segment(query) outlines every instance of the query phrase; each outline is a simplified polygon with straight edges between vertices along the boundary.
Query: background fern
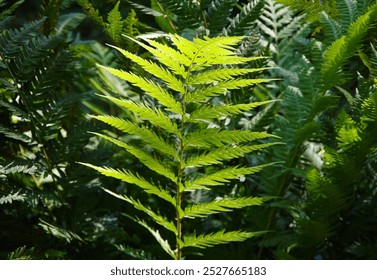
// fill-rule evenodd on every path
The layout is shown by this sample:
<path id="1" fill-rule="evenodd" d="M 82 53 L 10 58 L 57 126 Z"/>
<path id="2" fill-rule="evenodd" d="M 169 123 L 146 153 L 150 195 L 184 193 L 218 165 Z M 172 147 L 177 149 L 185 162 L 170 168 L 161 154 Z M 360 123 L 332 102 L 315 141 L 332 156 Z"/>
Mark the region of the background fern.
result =
<path id="1" fill-rule="evenodd" d="M 265 236 L 262 246 L 278 248 L 274 257 L 283 258 L 312 258 L 316 257 L 333 258 L 326 250 L 334 245 L 323 241 L 338 230 L 335 220 L 316 220 L 300 206 L 308 204 L 313 212 L 325 211 L 326 207 L 317 200 L 312 201 L 312 190 L 318 186 L 319 180 L 309 168 L 314 166 L 323 173 L 328 156 L 323 154 L 324 145 L 335 146 L 336 130 L 332 118 L 348 106 L 344 101 L 344 93 L 351 101 L 355 87 L 360 87 L 357 91 L 372 92 L 370 87 L 362 83 L 364 78 L 357 77 L 349 65 L 355 63 L 358 69 L 362 68 L 361 62 L 357 57 L 358 50 L 369 47 L 361 45 L 362 40 L 372 27 L 365 23 L 376 6 L 372 5 L 359 15 L 359 11 L 354 10 L 354 22 L 344 26 L 345 22 L 332 18 L 332 25 L 338 26 L 340 34 L 344 32 L 344 36 L 331 32 L 323 34 L 328 37 L 325 48 L 314 35 L 308 40 L 309 33 L 319 22 L 307 23 L 303 16 L 293 16 L 286 7 L 270 1 L 267 6 L 269 16 L 274 15 L 271 11 L 285 10 L 281 20 L 292 23 L 287 31 L 288 38 L 279 34 L 282 25 L 278 21 L 266 20 L 262 16 L 260 20 L 261 30 L 267 34 L 265 43 L 260 41 L 273 52 L 271 65 L 278 66 L 271 71 L 272 77 L 286 77 L 275 90 L 278 97 L 283 99 L 280 108 L 270 108 L 276 110 L 273 114 L 269 111 L 261 112 L 262 125 L 266 123 L 266 116 L 276 116 L 278 111 L 281 116 L 271 123 L 271 130 L 287 141 L 288 151 L 277 147 L 268 157 L 285 161 L 284 168 L 276 169 L 272 167 L 266 168 L 262 174 L 262 187 L 267 194 L 283 196 L 287 198 L 285 203 L 272 210 L 264 219 L 268 221 L 266 229 L 275 228 L 277 232 Z M 324 180 L 322 190 L 317 193 L 327 193 L 325 200 L 337 214 L 331 214 L 337 215 L 346 207 L 342 203 L 350 193 L 344 193 L 344 189 L 349 189 L 341 183 L 342 187 L 329 189 L 331 182 Z M 286 248 L 293 243 L 303 249 L 288 253 L 280 248 Z M 344 41 L 351 40 L 350 45 L 345 44 L 350 52 L 338 49 L 338 45 Z M 327 26 L 330 15 L 323 14 L 323 23 Z M 265 251 L 261 249 L 258 258 L 262 256 Z M 339 201 L 337 206 L 329 201 Z M 360 32 L 352 32 L 359 27 Z M 294 61 L 291 67 L 289 61 Z M 338 180 L 343 177 L 339 174 Z M 292 55 L 297 58 L 292 60 Z M 368 80 L 368 75 L 363 77 Z M 326 27 L 324 31 L 331 29 Z M 314 179 L 316 183 L 310 183 Z M 344 244 L 338 246 L 344 248 Z"/>
<path id="2" fill-rule="evenodd" d="M 82 71 L 84 65 L 89 63 L 87 57 L 82 57 L 82 62 L 77 60 L 85 46 L 76 39 L 76 47 L 70 46 L 66 42 L 74 40 L 73 31 L 82 21 L 82 13 L 69 13 L 64 16 L 57 15 L 56 27 L 51 32 L 61 36 L 45 36 L 44 31 L 45 18 L 24 24 L 20 29 L 16 27 L 15 18 L 7 17 L 2 14 L 0 41 L 0 69 L 1 73 L 0 90 L 0 113 L 1 117 L 0 132 L 1 145 L 0 152 L 0 197 L 1 205 L 0 218 L 2 243 L 0 250 L 1 258 L 6 258 L 11 250 L 30 252 L 30 258 L 78 258 L 76 248 L 81 247 L 81 253 L 104 251 L 103 255 L 109 254 L 101 247 L 106 238 L 99 242 L 92 242 L 103 238 L 104 225 L 111 225 L 114 233 L 121 238 L 125 236 L 117 227 L 114 219 L 99 206 L 100 201 L 104 202 L 97 187 L 99 183 L 86 171 L 74 162 L 83 156 L 89 158 L 93 156 L 101 161 L 110 150 L 105 150 L 103 155 L 91 153 L 96 145 L 85 131 L 88 126 L 82 101 L 90 108 L 93 108 L 85 81 L 98 74 Z M 81 200 L 89 195 L 93 198 L 90 202 Z M 86 245 L 86 240 L 92 240 L 91 246 Z"/>

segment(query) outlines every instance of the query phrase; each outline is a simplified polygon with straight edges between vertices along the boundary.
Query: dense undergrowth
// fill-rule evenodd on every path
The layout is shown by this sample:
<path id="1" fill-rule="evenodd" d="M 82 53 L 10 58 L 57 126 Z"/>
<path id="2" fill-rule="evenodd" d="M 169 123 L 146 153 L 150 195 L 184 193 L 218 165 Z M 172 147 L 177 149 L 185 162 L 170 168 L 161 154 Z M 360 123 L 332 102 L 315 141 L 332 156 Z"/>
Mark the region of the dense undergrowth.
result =
<path id="1" fill-rule="evenodd" d="M 0 259 L 159 259 L 163 258 L 210 259 L 375 259 L 377 255 L 376 171 L 377 167 L 377 44 L 376 40 L 377 2 L 368 0 L 359 1 L 349 0 L 315 1 L 303 7 L 299 1 L 245 0 L 113 1 L 80 0 L 0 1 L 0 241 Z M 206 61 L 200 54 L 207 43 L 215 50 Z M 88 165 L 107 175 L 103 177 Z"/>

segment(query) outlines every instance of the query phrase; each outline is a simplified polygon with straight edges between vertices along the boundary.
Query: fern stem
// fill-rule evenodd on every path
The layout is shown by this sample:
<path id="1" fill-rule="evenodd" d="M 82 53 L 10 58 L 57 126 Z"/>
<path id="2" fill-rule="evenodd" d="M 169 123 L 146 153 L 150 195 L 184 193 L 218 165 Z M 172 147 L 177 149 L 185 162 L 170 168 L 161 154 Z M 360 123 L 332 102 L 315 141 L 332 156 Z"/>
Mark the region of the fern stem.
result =
<path id="1" fill-rule="evenodd" d="M 159 1 L 156 1 L 157 5 L 158 5 L 162 12 L 165 16 L 164 18 L 166 19 L 170 26 L 174 31 L 174 33 L 178 33 L 178 32 L 176 28 L 173 23 L 167 15 L 167 14 L 164 8 L 160 3 Z"/>
<path id="2" fill-rule="evenodd" d="M 177 227 L 176 246 L 176 260 L 181 260 L 182 258 L 182 250 L 181 246 L 182 236 L 182 216 L 181 218 L 179 209 L 181 208 L 182 200 L 182 192 L 178 190 L 180 189 L 179 185 L 177 185 L 177 202 L 176 211 Z"/>

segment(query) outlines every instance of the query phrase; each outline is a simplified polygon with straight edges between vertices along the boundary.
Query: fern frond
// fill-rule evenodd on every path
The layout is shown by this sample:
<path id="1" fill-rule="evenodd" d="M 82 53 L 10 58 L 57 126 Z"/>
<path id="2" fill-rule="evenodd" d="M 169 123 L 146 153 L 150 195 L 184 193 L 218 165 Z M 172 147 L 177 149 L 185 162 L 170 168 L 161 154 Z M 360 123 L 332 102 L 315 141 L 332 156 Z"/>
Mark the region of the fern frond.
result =
<path id="1" fill-rule="evenodd" d="M 145 251 L 147 250 L 140 249 L 136 249 L 129 246 L 125 246 L 121 244 L 119 245 L 113 245 L 117 248 L 116 249 L 125 254 L 128 255 L 137 260 L 153 260 L 155 259 L 150 252 Z"/>
<path id="2" fill-rule="evenodd" d="M 129 82 L 135 86 L 139 88 L 152 97 L 156 99 L 169 110 L 173 112 L 178 114 L 182 114 L 182 109 L 179 103 L 174 98 L 170 93 L 165 90 L 158 84 L 152 81 L 129 72 L 119 70 L 104 66 L 100 66 L 108 71 L 114 75 L 124 80 Z"/>
<path id="3" fill-rule="evenodd" d="M 250 73 L 261 71 L 268 69 L 269 68 L 263 68 L 245 69 L 229 68 L 225 68 L 223 69 L 219 69 L 204 71 L 206 72 L 196 74 L 191 76 L 189 81 L 188 82 L 193 85 L 211 83 L 226 80 L 233 79 L 233 77 L 238 76 L 244 75 Z"/>
<path id="4" fill-rule="evenodd" d="M 132 174 L 130 171 L 124 170 L 115 169 L 107 167 L 100 167 L 85 163 L 79 163 L 95 170 L 106 176 L 115 178 L 131 184 L 135 184 L 146 192 L 157 196 L 174 205 L 177 204 L 175 200 L 168 191 L 164 190 L 159 187 L 154 185 L 146 180 L 140 176 Z"/>
<path id="5" fill-rule="evenodd" d="M 266 201 L 268 201 L 266 197 L 262 198 L 258 197 L 243 197 L 241 198 L 224 198 L 206 203 L 202 203 L 190 205 L 183 209 L 185 218 L 199 217 L 200 218 L 206 217 L 209 215 L 221 212 L 226 212 L 233 211 L 233 209 L 237 209 L 251 206 L 260 205 Z"/>
<path id="6" fill-rule="evenodd" d="M 216 35 L 220 33 L 225 26 L 229 23 L 229 19 L 228 19 L 233 8 L 237 2 L 237 0 L 213 0 L 210 4 L 207 10 L 208 28 L 210 30 L 210 34 L 212 34 Z"/>
<path id="7" fill-rule="evenodd" d="M 152 124 L 162 128 L 168 132 L 178 135 L 180 134 L 178 130 L 177 124 L 172 122 L 170 118 L 159 109 L 153 109 L 143 104 L 138 103 L 131 101 L 123 100 L 111 97 L 103 96 L 121 107 L 131 111 L 138 115 L 140 118 L 145 119 L 152 123 Z"/>
<path id="8" fill-rule="evenodd" d="M 249 167 L 229 167 L 210 174 L 206 174 L 200 177 L 194 179 L 190 181 L 186 181 L 184 187 L 184 191 L 188 191 L 200 189 L 210 189 L 206 186 L 219 186 L 223 185 L 231 180 L 240 178 L 241 176 L 250 175 L 256 173 L 260 171 L 264 168 L 273 164 L 267 164 L 263 165 Z"/>
<path id="9" fill-rule="evenodd" d="M 47 171 L 45 167 L 39 163 L 35 161 L 31 160 L 17 159 L 9 162 L 3 162 L 4 166 L 0 166 L 0 174 L 25 173 L 23 174 L 26 174 L 34 175 L 38 176 Z"/>
<path id="10" fill-rule="evenodd" d="M 0 133 L 4 135 L 8 138 L 16 140 L 21 141 L 27 144 L 35 144 L 36 142 L 31 138 L 25 134 L 23 133 L 21 133 L 12 129 L 10 129 L 0 124 Z"/>
<path id="11" fill-rule="evenodd" d="M 106 31 L 110 36 L 112 38 L 119 38 L 123 30 L 123 25 L 121 13 L 120 14 L 119 7 L 120 1 L 118 1 L 113 8 L 109 13 L 107 19 L 108 23 L 106 26 Z"/>
<path id="12" fill-rule="evenodd" d="M 353 0 L 343 0 L 341 1 L 337 1 L 337 6 L 338 12 L 340 19 L 340 25 L 343 27 L 347 27 L 351 25 L 356 19 L 358 16 L 357 1 Z"/>
<path id="13" fill-rule="evenodd" d="M 223 130 L 216 128 L 211 128 L 195 131 L 187 134 L 187 135 L 183 140 L 183 145 L 187 147 L 207 148 L 216 147 L 221 147 L 225 144 L 231 144 L 235 143 L 238 144 L 244 142 L 252 141 L 258 139 L 263 139 L 269 137 L 276 137 L 270 134 L 262 132 L 242 131 L 233 131 Z"/>
<path id="14" fill-rule="evenodd" d="M 145 213 L 149 216 L 157 223 L 175 234 L 177 234 L 177 229 L 172 221 L 167 220 L 167 218 L 155 213 L 154 211 L 149 208 L 145 206 L 139 201 L 125 195 L 121 195 L 113 192 L 107 189 L 104 189 L 104 191 L 117 198 L 127 202 L 131 204 L 137 209 Z"/>
<path id="15" fill-rule="evenodd" d="M 264 101 L 262 102 L 256 102 L 247 104 L 225 105 L 221 105 L 210 107 L 202 107 L 194 111 L 193 112 L 188 119 L 189 122 L 201 122 L 204 120 L 210 120 L 216 118 L 220 118 L 226 116 L 233 116 L 250 110 L 256 107 L 267 104 L 273 101 Z"/>
<path id="16" fill-rule="evenodd" d="M 324 82 L 327 87 L 331 87 L 344 80 L 344 75 L 342 72 L 342 68 L 345 62 L 357 51 L 361 44 L 368 31 L 371 26 L 372 22 L 376 20 L 377 16 L 377 3 L 370 8 L 368 12 L 358 17 L 358 19 L 351 24 L 348 29 L 346 34 L 344 35 L 327 48 L 324 54 L 324 62 L 321 71 L 324 77 Z"/>
<path id="17" fill-rule="evenodd" d="M 217 64 L 228 64 L 216 61 L 216 57 L 221 60 L 227 58 L 235 58 L 235 63 L 228 61 L 232 64 L 236 64 L 238 60 L 243 58 L 241 57 L 234 56 L 234 48 L 241 40 L 245 38 L 244 36 L 220 37 L 210 38 L 204 35 L 203 39 L 195 38 L 192 42 L 182 37 L 176 35 L 172 35 L 171 39 L 174 43 L 184 55 L 191 59 L 192 63 L 200 64 L 201 66 Z"/>
<path id="18" fill-rule="evenodd" d="M 85 18 L 85 15 L 81 13 L 68 13 L 70 14 L 65 14 L 60 16 L 57 25 L 56 30 L 56 34 L 59 36 L 65 37 L 76 28 L 80 25 Z"/>
<path id="19" fill-rule="evenodd" d="M 164 176 L 170 180 L 174 182 L 176 182 L 176 176 L 172 170 L 149 154 L 138 148 L 134 146 L 125 143 L 112 137 L 104 135 L 105 134 L 96 133 L 92 133 L 116 145 L 125 149 L 131 154 L 141 161 L 145 166 L 154 171 Z"/>
<path id="20" fill-rule="evenodd" d="M 7 259 L 8 260 L 31 260 L 33 259 L 34 247 L 30 248 L 31 249 L 26 249 L 26 246 L 22 246 L 13 251 L 8 254 Z"/>
<path id="21" fill-rule="evenodd" d="M 10 204 L 14 202 L 15 201 L 25 201 L 26 197 L 26 194 L 20 192 L 22 191 L 18 190 L 17 192 L 7 194 L 0 197 L 0 205 L 5 204 Z"/>
<path id="22" fill-rule="evenodd" d="M 187 159 L 186 164 L 185 162 L 185 167 L 193 167 L 206 166 L 216 164 L 221 164 L 223 161 L 241 157 L 248 153 L 255 151 L 272 146 L 272 145 L 279 144 L 277 141 L 273 143 L 268 143 L 256 145 L 244 146 L 232 146 L 224 147 L 205 152 L 197 156 L 193 156 Z"/>
<path id="23" fill-rule="evenodd" d="M 313 21 L 317 20 L 321 12 L 327 12 L 328 14 L 332 14 L 336 13 L 336 9 L 334 3 L 337 1 L 312 1 L 305 3 L 305 5 L 299 0 L 278 0 L 275 2 L 277 2 L 298 11 L 299 12 L 305 15 L 308 19 L 308 21 Z M 272 0 L 268 1 L 272 3 Z"/>
<path id="24" fill-rule="evenodd" d="M 241 242 L 249 238 L 259 236 L 263 233 L 259 232 L 252 232 L 234 231 L 226 232 L 224 230 L 213 233 L 209 234 L 205 234 L 197 236 L 195 235 L 188 236 L 184 236 L 182 244 L 182 247 L 196 247 L 202 249 L 216 245 L 232 242 Z"/>
<path id="25" fill-rule="evenodd" d="M 192 102 L 195 103 L 201 103 L 210 97 L 218 96 L 227 92 L 233 89 L 238 89 L 244 87 L 266 82 L 271 80 L 265 79 L 231 79 L 233 80 L 219 82 L 214 85 L 212 85 L 194 90 L 188 93 L 186 98 L 188 103 Z"/>
<path id="26" fill-rule="evenodd" d="M 171 0 L 160 0 L 152 2 L 156 2 L 162 11 L 167 11 L 164 13 L 164 17 L 167 17 L 169 21 L 174 23 L 175 32 L 184 32 L 185 29 L 196 29 L 199 25 L 201 21 L 200 18 L 201 13 L 200 6 L 200 1 L 183 0 L 179 1 Z"/>
<path id="27" fill-rule="evenodd" d="M 330 39 L 329 41 L 333 42 L 341 37 L 341 33 L 342 33 L 341 27 L 337 21 L 329 17 L 329 15 L 325 13 L 322 13 L 321 16 L 320 21 L 324 29 L 325 34 L 326 38 Z"/>
<path id="28" fill-rule="evenodd" d="M 24 0 L 19 0 L 15 2 L 11 4 L 11 6 L 1 11 L 0 16 L 0 20 L 4 18 L 8 17 L 12 14 L 14 10 L 16 10 L 18 6 L 19 6 L 26 1 Z M 2 8 L 3 4 L 1 0 L 0 4 L 0 8 Z"/>
<path id="29" fill-rule="evenodd" d="M 183 77 L 186 77 L 187 73 L 184 66 L 189 66 L 191 62 L 189 58 L 177 50 L 159 42 L 152 40 L 145 39 L 145 41 L 153 47 L 148 46 L 138 41 L 134 40 L 134 41 L 147 50 L 157 58 L 159 62 L 160 62 L 169 68 L 174 73 Z"/>
<path id="30" fill-rule="evenodd" d="M 137 136 L 143 141 L 162 153 L 171 156 L 177 160 L 177 153 L 174 147 L 172 146 L 163 139 L 150 130 L 146 127 L 141 127 L 131 122 L 117 117 L 109 116 L 90 116 L 93 118 L 99 120 L 116 128 L 126 133 Z"/>
<path id="31" fill-rule="evenodd" d="M 36 32 L 38 32 L 45 20 L 45 18 L 29 23 L 25 24 L 20 30 L 11 30 L 7 33 L 0 36 L 0 46 L 3 53 L 10 57 L 18 52 L 20 47 L 21 46 L 26 43 L 29 42 L 30 38 L 34 37 Z"/>
<path id="32" fill-rule="evenodd" d="M 114 48 L 121 52 L 123 55 L 139 65 L 146 71 L 151 74 L 161 79 L 166 83 L 168 87 L 182 94 L 184 94 L 185 90 L 183 86 L 181 81 L 180 81 L 168 70 L 161 67 L 154 63 L 133 54 L 123 49 L 112 46 Z"/>
<path id="33" fill-rule="evenodd" d="M 256 21 L 261 15 L 265 5 L 265 0 L 250 0 L 246 5 L 242 7 L 241 11 L 231 20 L 228 26 L 224 35 L 232 36 L 247 35 L 252 34 L 253 27 L 256 23 Z"/>

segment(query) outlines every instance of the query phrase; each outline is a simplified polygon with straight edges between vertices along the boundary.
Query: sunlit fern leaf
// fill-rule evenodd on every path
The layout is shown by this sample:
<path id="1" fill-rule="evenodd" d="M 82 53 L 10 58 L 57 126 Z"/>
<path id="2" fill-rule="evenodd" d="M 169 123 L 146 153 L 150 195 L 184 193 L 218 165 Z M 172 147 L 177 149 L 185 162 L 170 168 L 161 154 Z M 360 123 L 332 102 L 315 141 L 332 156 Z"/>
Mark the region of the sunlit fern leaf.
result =
<path id="1" fill-rule="evenodd" d="M 160 137 L 155 133 L 146 127 L 141 127 L 136 124 L 129 121 L 117 117 L 109 116 L 90 116 L 93 118 L 99 120 L 116 128 L 128 134 L 138 136 L 141 140 L 150 145 L 155 149 L 162 153 L 173 157 L 177 159 L 177 153 L 175 148 L 170 144 Z"/>
<path id="2" fill-rule="evenodd" d="M 253 167 L 229 167 L 210 174 L 205 174 L 190 181 L 186 181 L 184 188 L 186 192 L 187 191 L 195 190 L 200 189 L 210 189 L 207 187 L 214 186 L 219 186 L 223 185 L 231 180 L 237 179 L 242 176 L 249 175 L 256 173 L 260 171 L 271 164 L 267 164 L 265 165 L 261 165 Z"/>
<path id="3" fill-rule="evenodd" d="M 230 104 L 225 103 L 223 94 L 235 89 L 240 89 L 270 81 L 266 79 L 237 78 L 262 69 L 243 69 L 242 64 L 259 59 L 259 57 L 243 57 L 236 54 L 236 46 L 245 38 L 241 36 L 236 37 L 196 38 L 191 41 L 177 35 L 165 35 L 169 46 L 147 38 L 144 43 L 131 39 L 153 55 L 153 60 L 144 59 L 119 48 L 116 49 L 151 75 L 153 79 L 147 79 L 136 74 L 107 67 L 102 68 L 140 89 L 141 93 L 153 98 L 143 100 L 121 99 L 108 96 L 104 97 L 126 111 L 135 114 L 142 125 L 106 115 L 93 117 L 134 137 L 127 137 L 125 141 L 103 134 L 94 134 L 126 150 L 134 156 L 155 175 L 164 177 L 161 182 L 168 183 L 166 187 L 162 188 L 127 170 L 95 166 L 91 164 L 83 164 L 98 171 L 104 175 L 122 180 L 128 183 L 137 185 L 147 193 L 155 195 L 173 205 L 175 209 L 174 227 L 165 217 L 164 213 L 157 213 L 134 197 L 121 197 L 149 216 L 153 222 L 175 233 L 174 259 L 182 259 L 182 250 L 186 243 L 182 238 L 183 233 L 182 220 L 185 214 L 182 209 L 185 197 L 182 193 L 227 184 L 231 180 L 257 172 L 267 165 L 262 165 L 250 167 L 230 166 L 223 168 L 219 167 L 233 159 L 243 157 L 248 153 L 262 150 L 278 143 L 268 141 L 272 136 L 267 133 L 244 131 L 228 131 L 224 128 L 218 130 L 209 128 L 207 124 L 225 116 L 231 118 L 239 114 L 267 104 L 272 101 L 265 101 L 252 103 Z M 228 211 L 245 206 L 255 205 L 262 201 L 236 197 L 219 203 L 209 201 L 199 206 L 200 210 L 191 210 L 192 216 L 204 217 L 220 211 Z M 194 246 L 199 247 L 243 240 L 254 235 L 254 233 L 230 232 L 198 237 Z M 159 232 L 152 230 L 148 225 L 144 224 L 152 233 L 169 256 L 173 252 L 169 244 L 160 236 Z M 211 166 L 210 174 L 200 175 L 195 168 Z M 222 105 L 211 105 L 215 96 Z M 226 69 L 218 64 L 227 64 Z M 143 149 L 146 143 L 149 150 Z M 249 142 L 256 140 L 253 145 Z"/>
<path id="4" fill-rule="evenodd" d="M 309 21 L 314 21 L 318 19 L 320 15 L 320 13 L 324 11 L 330 14 L 336 14 L 337 12 L 336 8 L 334 4 L 334 3 L 338 1 L 331 1 L 333 0 L 327 1 L 328 0 L 322 1 L 313 1 L 307 2 L 304 6 L 300 0 L 277 0 L 275 1 L 297 11 L 303 14 L 307 17 Z M 268 1 L 272 3 L 272 0 Z"/>
<path id="5" fill-rule="evenodd" d="M 97 133 L 92 133 L 120 147 L 125 149 L 131 154 L 140 160 L 145 166 L 154 171 L 164 176 L 168 179 L 174 182 L 176 182 L 176 174 L 168 167 L 148 153 L 139 148 L 132 145 L 127 144 L 112 137 L 103 134 Z"/>
<path id="6" fill-rule="evenodd" d="M 0 197 L 0 205 L 5 204 L 11 204 L 15 201 L 25 201 L 26 199 L 26 194 L 20 193 L 20 190 L 19 190 L 16 192 L 7 194 Z M 1 169 L 1 165 L 0 167 Z"/>
<path id="7" fill-rule="evenodd" d="M 222 81 L 217 83 L 213 85 L 209 85 L 201 88 L 197 88 L 197 89 L 187 93 L 187 102 L 195 102 L 200 103 L 206 100 L 210 97 L 213 97 L 221 95 L 229 91 L 229 90 L 241 88 L 241 87 L 253 85 L 269 81 L 271 81 L 267 79 L 231 79 L 233 80 Z"/>
<path id="8" fill-rule="evenodd" d="M 84 163 L 80 163 L 94 169 L 106 176 L 116 178 L 128 183 L 137 185 L 138 186 L 148 193 L 153 194 L 165 200 L 174 205 L 176 202 L 174 198 L 165 190 L 160 187 L 154 185 L 143 178 L 141 176 L 135 175 L 130 172 L 126 170 L 117 170 L 112 168 L 106 167 L 99 167 Z"/>
<path id="9" fill-rule="evenodd" d="M 183 144 L 188 147 L 200 147 L 205 148 L 216 147 L 220 147 L 224 145 L 224 143 L 229 144 L 246 142 L 275 136 L 264 132 L 242 131 L 233 131 L 223 130 L 216 128 L 212 128 L 210 129 L 205 129 L 192 132 L 188 134 L 184 140 Z"/>
<path id="10" fill-rule="evenodd" d="M 181 81 L 176 78 L 168 69 L 165 69 L 152 62 L 142 58 L 129 52 L 119 48 L 115 47 L 112 47 L 119 51 L 126 57 L 133 61 L 139 65 L 146 71 L 149 73 L 153 73 L 153 75 L 167 82 L 168 87 L 178 92 L 183 94 L 184 92 L 184 88 Z M 177 112 L 181 114 L 181 111 Z M 164 103 L 160 101 L 162 104 Z"/>
<path id="11" fill-rule="evenodd" d="M 109 34 L 111 38 L 115 38 L 120 37 L 123 30 L 123 27 L 122 16 L 119 10 L 119 6 L 120 2 L 119 0 L 115 5 L 113 9 L 109 12 L 107 20 L 108 20 L 107 31 Z"/>
<path id="12" fill-rule="evenodd" d="M 191 77 L 189 82 L 192 84 L 203 84 L 222 81 L 232 79 L 236 76 L 246 75 L 246 74 L 255 72 L 260 71 L 266 70 L 268 68 L 250 69 L 244 69 L 224 68 L 222 69 L 216 69 L 208 71 L 194 75 Z"/>
<path id="13" fill-rule="evenodd" d="M 10 5 L 10 7 L 5 8 L 1 11 L 0 16 L 0 21 L 3 17 L 4 18 L 11 16 L 15 9 L 16 10 L 23 2 L 24 4 L 25 0 L 18 0 Z M 0 8 L 4 8 L 2 7 L 7 5 L 6 1 L 0 1 Z"/>
<path id="14" fill-rule="evenodd" d="M 150 122 L 154 125 L 160 127 L 168 132 L 175 134 L 179 134 L 177 124 L 172 122 L 168 116 L 158 109 L 153 109 L 144 104 L 133 102 L 135 101 L 121 100 L 116 98 L 110 97 L 104 97 L 112 101 L 116 104 L 126 109 L 131 111 L 140 117 L 140 118 L 148 120 Z"/>
<path id="15" fill-rule="evenodd" d="M 255 232 L 251 233 L 252 232 L 233 231 L 225 232 L 225 230 L 209 234 L 203 234 L 198 236 L 194 235 L 188 235 L 183 237 L 182 247 L 196 247 L 202 249 L 216 245 L 232 242 L 241 242 L 249 238 L 258 236 L 262 233 Z"/>
<path id="16" fill-rule="evenodd" d="M 174 99 L 174 97 L 165 90 L 158 84 L 152 81 L 131 73 L 107 67 L 104 68 L 114 75 L 124 80 L 129 82 L 135 86 L 138 87 L 152 97 L 156 99 L 169 110 L 176 113 L 181 114 L 182 110 L 179 103 Z"/>
<path id="17" fill-rule="evenodd" d="M 267 101 L 263 102 L 256 102 L 248 104 L 224 105 L 220 105 L 212 107 L 202 107 L 197 110 L 193 111 L 188 120 L 190 122 L 196 122 L 204 120 L 214 119 L 226 116 L 231 116 L 243 113 L 243 112 L 248 111 L 256 107 L 270 103 L 272 101 Z"/>
<path id="18" fill-rule="evenodd" d="M 42 173 L 47 171 L 45 167 L 39 163 L 34 160 L 22 159 L 14 159 L 16 160 L 6 161 L 4 162 L 0 161 L 4 166 L 0 166 L 0 173 L 4 174 L 21 173 L 34 175 L 38 176 L 42 175 Z"/>
<path id="19" fill-rule="evenodd" d="M 217 213 L 224 212 L 232 211 L 232 209 L 237 209 L 250 206 L 260 205 L 268 199 L 266 197 L 262 198 L 258 197 L 244 197 L 240 198 L 224 198 L 216 200 L 209 202 L 190 205 L 183 209 L 184 213 L 184 217 L 190 218 L 193 217 L 206 217 L 209 215 Z"/>
<path id="20" fill-rule="evenodd" d="M 6 136 L 8 138 L 16 140 L 21 141 L 27 144 L 34 144 L 37 142 L 34 142 L 32 138 L 27 135 L 1 125 L 0 126 L 0 134 L 2 134 Z"/>
<path id="21" fill-rule="evenodd" d="M 219 164 L 226 160 L 228 160 L 242 157 L 243 156 L 248 153 L 279 144 L 277 141 L 272 143 L 268 143 L 256 145 L 244 146 L 225 146 L 202 153 L 196 156 L 189 157 L 184 165 L 187 167 L 194 167 L 207 166 L 215 164 Z"/>

